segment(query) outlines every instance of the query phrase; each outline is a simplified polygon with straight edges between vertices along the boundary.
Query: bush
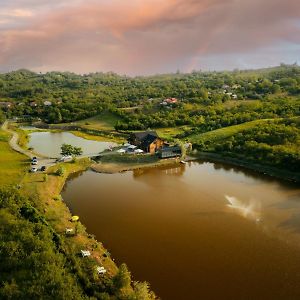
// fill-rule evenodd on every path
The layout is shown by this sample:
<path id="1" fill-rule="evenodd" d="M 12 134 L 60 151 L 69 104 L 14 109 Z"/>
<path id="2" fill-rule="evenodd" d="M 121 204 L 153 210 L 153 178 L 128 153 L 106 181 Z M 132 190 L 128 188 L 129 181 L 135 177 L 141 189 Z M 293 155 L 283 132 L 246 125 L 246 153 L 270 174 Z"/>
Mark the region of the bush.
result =
<path id="1" fill-rule="evenodd" d="M 57 176 L 64 176 L 65 172 L 66 171 L 64 167 L 60 166 L 55 173 Z"/>

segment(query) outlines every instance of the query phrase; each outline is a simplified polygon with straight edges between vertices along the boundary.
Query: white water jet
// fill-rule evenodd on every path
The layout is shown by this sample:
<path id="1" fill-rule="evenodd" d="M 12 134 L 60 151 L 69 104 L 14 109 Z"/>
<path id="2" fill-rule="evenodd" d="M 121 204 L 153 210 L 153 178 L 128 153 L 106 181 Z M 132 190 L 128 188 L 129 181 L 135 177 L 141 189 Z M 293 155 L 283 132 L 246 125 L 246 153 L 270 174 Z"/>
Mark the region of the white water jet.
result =
<path id="1" fill-rule="evenodd" d="M 261 207 L 259 202 L 253 199 L 248 202 L 250 203 L 245 203 L 240 200 L 237 198 L 232 196 L 224 195 L 226 199 L 229 203 L 227 206 L 234 210 L 244 217 L 259 222 L 261 221 L 260 214 Z"/>

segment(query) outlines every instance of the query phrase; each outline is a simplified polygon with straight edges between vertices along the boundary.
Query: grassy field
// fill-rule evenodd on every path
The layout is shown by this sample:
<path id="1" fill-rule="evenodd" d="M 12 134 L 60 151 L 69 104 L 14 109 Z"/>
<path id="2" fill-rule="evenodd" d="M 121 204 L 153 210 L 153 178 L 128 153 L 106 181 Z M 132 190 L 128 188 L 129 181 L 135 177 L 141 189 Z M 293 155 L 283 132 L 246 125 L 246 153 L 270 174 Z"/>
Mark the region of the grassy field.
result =
<path id="1" fill-rule="evenodd" d="M 184 131 L 189 129 L 191 127 L 187 126 L 180 126 L 180 127 L 162 128 L 155 129 L 159 136 L 164 139 L 168 140 L 172 140 L 176 136 L 179 134 L 183 133 Z"/>
<path id="2" fill-rule="evenodd" d="M 21 180 L 24 175 L 29 164 L 29 161 L 27 157 L 16 152 L 11 149 L 8 143 L 9 138 L 9 134 L 0 129 L 0 164 L 1 168 L 0 177 L 0 186 L 2 187 L 14 185 L 18 184 Z"/>
<path id="3" fill-rule="evenodd" d="M 98 130 L 109 131 L 114 130 L 114 127 L 117 122 L 120 118 L 112 113 L 108 112 L 105 112 L 99 115 L 86 119 L 73 123 L 74 125 L 78 125 L 83 127 L 84 128 Z"/>
<path id="4" fill-rule="evenodd" d="M 193 143 L 193 144 L 204 143 L 208 141 L 213 144 L 214 143 L 228 138 L 244 130 L 252 128 L 252 127 L 272 121 L 272 119 L 260 119 L 262 120 L 258 120 L 247 122 L 242 124 L 230 126 L 207 132 L 200 134 L 195 134 L 188 137 L 189 141 Z"/>

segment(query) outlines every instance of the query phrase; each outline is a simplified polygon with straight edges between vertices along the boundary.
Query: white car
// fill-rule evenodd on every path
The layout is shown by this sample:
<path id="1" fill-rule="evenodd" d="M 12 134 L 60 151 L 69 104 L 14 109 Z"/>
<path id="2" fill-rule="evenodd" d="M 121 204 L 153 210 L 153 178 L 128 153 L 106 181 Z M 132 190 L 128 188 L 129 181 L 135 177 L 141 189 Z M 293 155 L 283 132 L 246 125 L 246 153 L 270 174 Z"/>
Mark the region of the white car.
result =
<path id="1" fill-rule="evenodd" d="M 38 169 L 34 167 L 32 168 L 31 168 L 30 172 L 34 172 L 33 173 L 38 171 Z"/>
<path id="2" fill-rule="evenodd" d="M 32 165 L 37 165 L 38 163 L 38 161 L 34 160 L 36 161 L 32 161 L 31 164 Z"/>

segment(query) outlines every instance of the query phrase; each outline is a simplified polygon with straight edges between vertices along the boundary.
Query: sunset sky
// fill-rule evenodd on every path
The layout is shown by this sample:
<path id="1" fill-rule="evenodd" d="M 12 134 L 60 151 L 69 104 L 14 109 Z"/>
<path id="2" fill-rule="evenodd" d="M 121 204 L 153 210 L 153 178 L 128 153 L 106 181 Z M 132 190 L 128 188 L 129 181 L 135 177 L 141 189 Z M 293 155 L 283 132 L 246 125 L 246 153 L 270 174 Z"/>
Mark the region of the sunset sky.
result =
<path id="1" fill-rule="evenodd" d="M 188 72 L 196 69 L 208 70 L 239 69 L 278 65 L 281 62 L 289 63 L 300 62 L 300 0 L 126 0 L 0 0 L 0 72 L 4 72 L 24 68 L 42 72 L 55 70 L 82 73 L 101 71 L 112 71 L 122 74 L 134 75 L 173 72 L 177 70 Z"/>

